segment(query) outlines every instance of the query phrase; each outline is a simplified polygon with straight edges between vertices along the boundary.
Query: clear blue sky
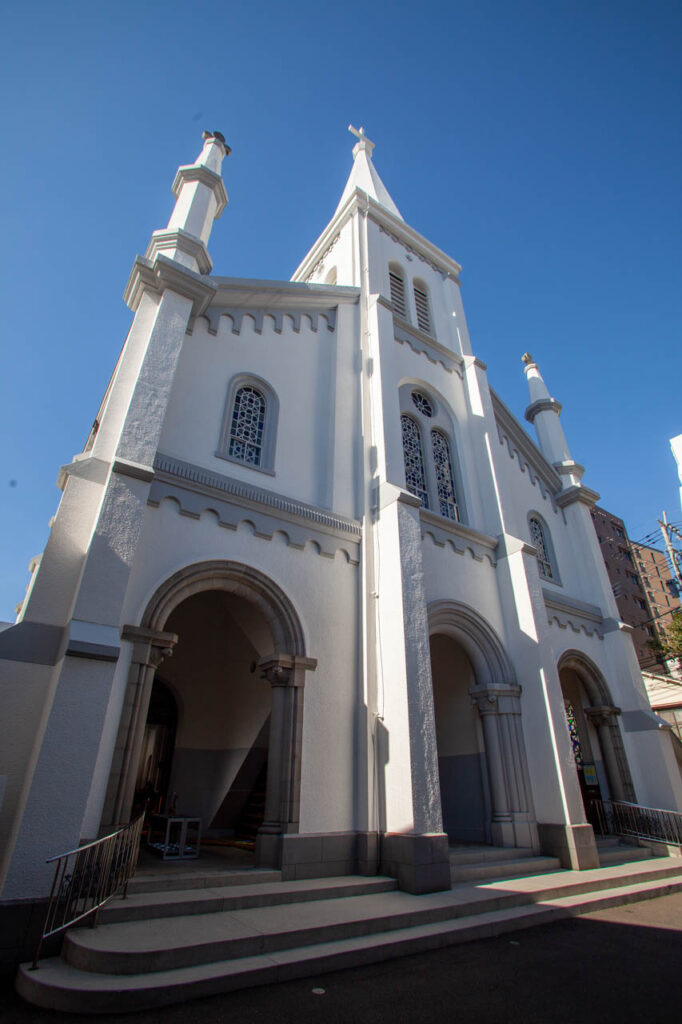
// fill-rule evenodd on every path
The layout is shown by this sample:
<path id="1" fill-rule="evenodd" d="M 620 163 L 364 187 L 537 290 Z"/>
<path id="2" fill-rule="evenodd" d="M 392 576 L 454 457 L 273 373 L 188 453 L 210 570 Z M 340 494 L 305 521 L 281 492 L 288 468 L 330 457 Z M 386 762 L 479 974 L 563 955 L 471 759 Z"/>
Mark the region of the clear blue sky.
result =
<path id="1" fill-rule="evenodd" d="M 682 431 L 680 316 L 680 124 L 679 65 L 682 17 L 678 2 L 618 0 L 460 0 L 456 3 L 348 2 L 344 4 L 122 0 L 108 4 L 39 2 L 4 5 L 1 51 L 3 248 L 0 527 L 3 548 L 0 618 L 10 619 L 27 583 L 27 561 L 42 549 L 57 502 L 56 471 L 82 447 L 131 319 L 121 297 L 135 254 L 144 250 L 152 230 L 166 225 L 173 201 L 169 190 L 177 166 L 196 158 L 202 128 L 223 130 L 234 151 L 224 167 L 230 203 L 209 244 L 216 274 L 287 279 L 333 212 L 352 163 L 348 121 L 363 125 L 376 144 L 375 164 L 406 220 L 463 265 L 463 293 L 474 350 L 488 364 L 491 383 L 519 418 L 528 402 L 520 357 L 529 349 L 564 408 L 563 423 L 575 458 L 587 465 L 585 482 L 602 493 L 602 504 L 625 519 L 634 540 L 651 530 L 662 509 L 680 521 L 679 491 L 667 439 Z"/>

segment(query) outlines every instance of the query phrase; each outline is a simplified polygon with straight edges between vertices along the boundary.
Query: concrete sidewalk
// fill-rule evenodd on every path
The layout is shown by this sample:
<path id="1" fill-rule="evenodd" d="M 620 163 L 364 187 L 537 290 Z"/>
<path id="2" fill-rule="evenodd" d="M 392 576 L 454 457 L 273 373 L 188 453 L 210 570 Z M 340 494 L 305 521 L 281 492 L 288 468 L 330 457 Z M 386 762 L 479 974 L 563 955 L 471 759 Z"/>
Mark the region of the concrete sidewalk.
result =
<path id="1" fill-rule="evenodd" d="M 604 1024 L 640 1019 L 656 1024 L 678 1020 L 682 999 L 679 974 L 682 957 L 682 894 L 674 894 L 480 941 L 382 963 L 134 1014 L 104 1015 L 91 1019 L 117 1024 L 257 1024 L 271 1020 L 280 1024 L 343 1024 L 360 1021 L 375 1024 L 431 1024 L 437 1019 L 460 1024 L 562 1024 L 579 1020 Z M 81 1024 L 89 1017 L 41 1010 L 24 1004 L 8 986 L 0 995 L 1 1024 Z"/>

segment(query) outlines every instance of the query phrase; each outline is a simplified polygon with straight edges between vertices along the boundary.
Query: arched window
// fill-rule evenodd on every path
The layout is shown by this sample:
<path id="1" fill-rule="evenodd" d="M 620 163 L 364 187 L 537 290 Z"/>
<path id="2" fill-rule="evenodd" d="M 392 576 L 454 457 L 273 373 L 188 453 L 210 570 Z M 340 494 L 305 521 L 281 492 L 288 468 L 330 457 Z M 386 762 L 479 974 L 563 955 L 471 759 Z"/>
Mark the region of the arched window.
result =
<path id="1" fill-rule="evenodd" d="M 264 397 L 256 388 L 247 385 L 239 388 L 236 392 L 230 430 L 228 456 L 256 467 L 261 464 L 263 435 L 266 405 Z"/>
<path id="2" fill-rule="evenodd" d="M 403 273 L 398 265 L 393 263 L 389 265 L 389 279 L 391 299 L 394 311 L 398 316 L 404 319 L 408 319 L 405 285 Z"/>
<path id="3" fill-rule="evenodd" d="M 420 499 L 423 506 L 428 508 L 429 504 L 420 431 L 418 426 L 411 416 L 403 415 L 401 421 L 404 462 L 405 466 L 406 486 L 409 491 Z"/>
<path id="4" fill-rule="evenodd" d="M 429 303 L 428 290 L 424 282 L 419 279 L 415 279 L 413 285 L 413 289 L 418 328 L 431 335 L 432 331 Z"/>
<path id="5" fill-rule="evenodd" d="M 235 462 L 269 473 L 274 472 L 274 458 L 278 413 L 278 402 L 275 393 L 267 383 L 259 378 L 244 374 L 240 374 L 232 379 L 229 386 L 217 456 Z"/>
<path id="6" fill-rule="evenodd" d="M 459 521 L 459 516 L 455 493 L 452 465 L 449 443 L 445 434 L 439 430 L 433 430 L 431 436 L 433 460 L 435 469 L 439 508 L 440 514 L 455 521 Z"/>
<path id="7" fill-rule="evenodd" d="M 540 577 L 558 583 L 558 577 L 553 556 L 551 541 L 547 528 L 539 516 L 533 515 L 528 519 L 531 542 L 536 549 L 536 554 Z"/>
<path id="8" fill-rule="evenodd" d="M 443 402 L 425 388 L 406 383 L 400 387 L 401 426 L 406 488 L 419 498 L 423 507 L 454 522 L 461 522 L 464 518 L 461 496 L 462 490 L 454 438 L 452 416 Z"/>

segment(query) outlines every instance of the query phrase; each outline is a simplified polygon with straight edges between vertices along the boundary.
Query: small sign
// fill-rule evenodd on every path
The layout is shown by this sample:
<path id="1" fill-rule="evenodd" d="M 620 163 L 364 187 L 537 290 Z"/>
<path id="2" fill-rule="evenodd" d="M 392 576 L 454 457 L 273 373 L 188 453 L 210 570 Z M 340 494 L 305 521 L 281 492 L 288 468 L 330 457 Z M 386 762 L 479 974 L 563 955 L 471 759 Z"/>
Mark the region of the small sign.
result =
<path id="1" fill-rule="evenodd" d="M 595 766 L 594 764 L 584 763 L 583 766 L 583 773 L 584 781 L 587 786 L 591 786 L 598 787 L 599 784 Z"/>

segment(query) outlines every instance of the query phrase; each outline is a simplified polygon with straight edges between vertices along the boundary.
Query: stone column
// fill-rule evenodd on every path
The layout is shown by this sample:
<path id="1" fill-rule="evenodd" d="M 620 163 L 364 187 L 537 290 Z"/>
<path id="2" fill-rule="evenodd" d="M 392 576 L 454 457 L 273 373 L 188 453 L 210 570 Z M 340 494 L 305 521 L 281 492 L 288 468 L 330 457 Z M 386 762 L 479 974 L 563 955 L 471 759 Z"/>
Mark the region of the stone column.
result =
<path id="1" fill-rule="evenodd" d="M 271 683 L 272 693 L 264 822 L 258 832 L 256 847 L 256 866 L 278 866 L 281 859 L 281 833 L 296 829 L 298 810 L 297 788 L 300 782 L 300 750 L 302 735 L 302 711 L 300 693 L 303 687 L 306 670 L 313 670 L 318 663 L 314 660 L 280 653 L 259 661 L 260 675 Z M 296 821 L 292 820 L 292 814 L 296 814 Z"/>
<path id="2" fill-rule="evenodd" d="M 485 744 L 485 749 L 493 806 L 491 829 L 493 842 L 497 845 L 510 845 L 534 847 L 539 846 L 531 805 L 529 779 L 521 726 L 520 686 L 511 685 L 507 687 L 488 687 L 471 689 L 470 693 L 481 717 Z"/>
<path id="3" fill-rule="evenodd" d="M 617 800 L 626 800 L 631 799 L 625 792 L 621 767 L 615 747 L 613 733 L 614 725 L 617 729 L 616 717 L 621 714 L 621 709 L 614 706 L 605 705 L 584 708 L 586 717 L 597 728 L 601 750 L 603 755 L 612 797 Z"/>
<path id="4" fill-rule="evenodd" d="M 133 643 L 133 649 L 125 700 L 120 719 L 117 743 L 112 761 L 112 766 L 102 822 L 107 825 L 115 825 L 128 822 L 130 816 L 134 794 L 136 771 L 144 736 L 146 718 L 155 672 L 166 656 L 170 657 L 178 638 L 177 634 L 151 630 L 133 626 L 124 626 L 121 632 L 122 640 Z"/>

